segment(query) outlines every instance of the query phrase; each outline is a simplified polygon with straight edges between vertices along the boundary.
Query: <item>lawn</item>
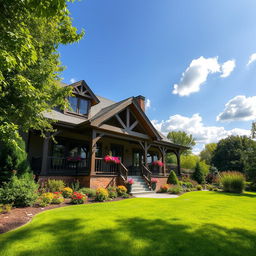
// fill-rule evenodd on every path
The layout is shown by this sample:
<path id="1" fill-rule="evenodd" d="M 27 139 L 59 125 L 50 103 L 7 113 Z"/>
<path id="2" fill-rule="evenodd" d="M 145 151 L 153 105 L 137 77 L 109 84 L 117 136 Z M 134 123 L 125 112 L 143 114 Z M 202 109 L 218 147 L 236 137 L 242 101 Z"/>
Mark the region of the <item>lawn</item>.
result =
<path id="1" fill-rule="evenodd" d="M 32 222 L 18 229 L 0 236 L 0 256 L 18 256 L 54 256 L 70 255 L 75 256 L 99 255 L 120 256 L 148 255 L 161 256 L 167 255 L 176 256 L 230 256 L 256 256 L 256 193 L 248 193 L 241 195 L 228 194 L 217 192 L 189 192 L 176 199 L 150 199 L 138 198 L 112 202 L 65 207 L 43 212 L 35 217 Z"/>

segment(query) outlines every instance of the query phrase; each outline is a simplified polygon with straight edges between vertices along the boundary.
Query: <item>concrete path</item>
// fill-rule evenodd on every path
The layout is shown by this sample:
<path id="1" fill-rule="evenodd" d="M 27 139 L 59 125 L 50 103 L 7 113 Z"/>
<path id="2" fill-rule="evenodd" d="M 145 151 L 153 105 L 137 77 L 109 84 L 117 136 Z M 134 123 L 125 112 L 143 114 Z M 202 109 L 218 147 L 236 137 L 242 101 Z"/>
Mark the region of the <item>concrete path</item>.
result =
<path id="1" fill-rule="evenodd" d="M 144 194 L 137 194 L 133 195 L 134 197 L 141 198 L 175 198 L 179 197 L 178 195 L 163 193 L 146 193 Z"/>

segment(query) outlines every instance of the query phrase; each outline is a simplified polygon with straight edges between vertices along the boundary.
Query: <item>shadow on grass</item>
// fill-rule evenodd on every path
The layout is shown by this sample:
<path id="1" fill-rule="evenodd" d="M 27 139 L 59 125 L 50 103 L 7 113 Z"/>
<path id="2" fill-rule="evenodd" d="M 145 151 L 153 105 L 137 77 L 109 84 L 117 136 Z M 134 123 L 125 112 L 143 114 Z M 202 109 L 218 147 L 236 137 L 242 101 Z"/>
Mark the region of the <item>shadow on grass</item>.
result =
<path id="1" fill-rule="evenodd" d="M 220 192 L 215 192 L 218 193 L 230 196 L 237 197 L 245 197 L 256 198 L 256 194 L 254 193 L 255 194 L 251 194 L 251 192 L 247 192 L 247 191 L 243 193 L 239 194 L 239 193 L 223 192 L 222 191 Z"/>
<path id="2" fill-rule="evenodd" d="M 225 256 L 239 256 L 243 255 L 250 256 L 254 256 L 256 248 L 256 232 L 252 232 L 244 229 L 227 229 L 217 225 L 206 224 L 193 228 L 189 226 L 178 224 L 171 218 L 167 221 L 159 219 L 152 220 L 140 218 L 128 218 L 121 220 L 116 220 L 117 226 L 114 228 L 109 228 L 90 230 L 86 228 L 87 222 L 82 219 L 77 218 L 72 220 L 60 220 L 54 224 L 44 225 L 32 225 L 9 234 L 5 238 L 5 240 L 1 240 L 0 255 L 4 256 L 9 255 L 7 249 L 12 248 L 13 244 L 18 242 L 23 250 L 17 251 L 12 255 L 23 256 L 51 256 L 55 255 L 62 256 L 86 256 L 90 255 L 119 256 L 148 256 L 152 255 L 157 256 L 169 255 L 176 256 Z M 38 229 L 42 232 L 52 235 L 52 240 L 45 241 L 39 234 L 36 248 L 32 243 L 34 249 L 30 248 L 26 241 L 34 237 L 38 234 Z"/>

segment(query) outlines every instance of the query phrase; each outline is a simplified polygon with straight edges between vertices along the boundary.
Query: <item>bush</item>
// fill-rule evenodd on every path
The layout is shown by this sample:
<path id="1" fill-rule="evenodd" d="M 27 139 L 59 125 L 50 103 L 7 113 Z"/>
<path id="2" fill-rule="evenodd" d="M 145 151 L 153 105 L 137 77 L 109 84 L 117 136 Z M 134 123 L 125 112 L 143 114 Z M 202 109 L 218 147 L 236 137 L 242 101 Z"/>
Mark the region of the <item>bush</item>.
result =
<path id="1" fill-rule="evenodd" d="M 95 200 L 98 201 L 102 202 L 103 201 L 107 200 L 109 196 L 108 190 L 104 188 L 98 188 L 96 191 L 96 196 Z"/>
<path id="2" fill-rule="evenodd" d="M 175 172 L 172 170 L 171 170 L 169 175 L 168 178 L 167 183 L 169 184 L 178 185 L 179 183 L 179 181 L 177 177 Z"/>
<path id="3" fill-rule="evenodd" d="M 243 174 L 239 172 L 231 171 L 227 172 L 222 172 L 220 175 L 220 183 L 222 184 L 224 192 L 242 193 L 245 187 L 245 178 Z"/>
<path id="4" fill-rule="evenodd" d="M 87 196 L 81 193 L 75 192 L 74 192 L 71 199 L 71 203 L 76 204 L 82 204 L 86 202 L 87 198 Z"/>
<path id="5" fill-rule="evenodd" d="M 63 190 L 65 186 L 65 183 L 61 180 L 50 179 L 47 181 L 46 188 L 48 192 L 59 192 Z"/>
<path id="6" fill-rule="evenodd" d="M 182 188 L 178 185 L 173 185 L 169 187 L 168 192 L 168 193 L 173 194 L 178 194 L 182 192 Z"/>
<path id="7" fill-rule="evenodd" d="M 16 141 L 18 146 L 19 147 L 14 147 L 10 144 L 6 144 L 5 142 L 0 140 L 0 187 L 2 186 L 4 182 L 8 182 L 10 181 L 12 176 L 15 174 L 19 177 L 26 173 L 30 171 L 30 168 L 27 160 L 27 156 L 25 148 L 25 144 L 23 140 L 21 138 Z"/>
<path id="8" fill-rule="evenodd" d="M 115 186 L 111 186 L 107 188 L 109 195 L 110 198 L 116 198 L 118 196 L 117 193 L 117 188 Z"/>
<path id="9" fill-rule="evenodd" d="M 62 192 L 62 196 L 65 198 L 71 198 L 73 193 L 73 191 L 70 187 L 66 187 L 64 188 L 63 188 Z"/>
<path id="10" fill-rule="evenodd" d="M 0 188 L 0 203 L 7 204 L 13 204 L 14 206 L 21 207 L 29 206 L 33 205 L 36 200 L 38 197 L 38 185 L 34 182 L 33 177 L 31 174 L 25 174 L 19 178 L 17 176 L 13 176 L 9 182 L 8 183 L 4 183 L 2 188 Z"/>
<path id="11" fill-rule="evenodd" d="M 45 192 L 47 193 L 42 193 L 38 199 L 37 198 L 36 205 L 37 205 L 41 207 L 44 207 L 50 204 L 50 202 L 51 204 L 54 196 L 53 193 L 49 192 Z"/>
<path id="12" fill-rule="evenodd" d="M 122 197 L 123 198 L 129 198 L 130 197 L 129 194 L 125 193 L 127 194 L 123 194 Z"/>
<path id="13" fill-rule="evenodd" d="M 202 190 L 204 188 L 200 185 L 197 185 L 196 188 L 198 191 Z"/>
<path id="14" fill-rule="evenodd" d="M 61 192 L 55 192 L 54 191 L 53 196 L 51 203 L 54 204 L 59 204 L 64 202 L 64 197 L 63 197 Z"/>
<path id="15" fill-rule="evenodd" d="M 168 184 L 163 184 L 165 185 L 161 185 L 159 191 L 157 192 L 162 193 L 166 193 L 170 187 L 170 185 Z"/>
<path id="16" fill-rule="evenodd" d="M 250 182 L 246 182 L 246 185 L 245 190 L 247 191 L 251 191 L 256 192 L 256 183 Z"/>
<path id="17" fill-rule="evenodd" d="M 205 179 L 204 174 L 199 162 L 197 162 L 194 173 L 193 174 L 193 179 L 199 183 L 200 184 L 201 184 L 205 182 Z"/>
<path id="18" fill-rule="evenodd" d="M 118 195 L 121 196 L 122 196 L 127 193 L 127 188 L 126 187 L 121 185 L 122 186 L 118 186 L 116 190 Z"/>
<path id="19" fill-rule="evenodd" d="M 9 213 L 11 211 L 12 207 L 12 205 L 10 204 L 0 204 L 0 214 L 3 213 Z"/>
<path id="20" fill-rule="evenodd" d="M 94 198 L 96 195 L 96 190 L 91 188 L 81 188 L 79 191 L 79 192 L 84 194 L 85 195 L 86 195 L 91 198 Z"/>
<path id="21" fill-rule="evenodd" d="M 73 191 L 79 191 L 80 187 L 80 183 L 79 180 L 75 180 L 77 181 L 71 183 L 70 187 L 71 187 Z"/>

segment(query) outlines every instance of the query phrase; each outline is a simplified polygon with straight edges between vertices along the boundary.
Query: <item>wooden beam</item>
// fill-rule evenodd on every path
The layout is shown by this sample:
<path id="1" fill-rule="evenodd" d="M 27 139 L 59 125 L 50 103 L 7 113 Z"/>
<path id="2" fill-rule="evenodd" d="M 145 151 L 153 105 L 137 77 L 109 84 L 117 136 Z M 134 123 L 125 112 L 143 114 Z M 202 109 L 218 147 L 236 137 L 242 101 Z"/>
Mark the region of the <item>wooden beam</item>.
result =
<path id="1" fill-rule="evenodd" d="M 131 130 L 133 130 L 138 123 L 139 123 L 137 119 L 129 128 Z"/>
<path id="2" fill-rule="evenodd" d="M 126 123 L 127 127 L 130 127 L 130 110 L 128 107 L 126 110 Z"/>
<path id="3" fill-rule="evenodd" d="M 123 127 L 125 130 L 127 127 L 117 113 L 115 116 L 119 122 Z"/>

